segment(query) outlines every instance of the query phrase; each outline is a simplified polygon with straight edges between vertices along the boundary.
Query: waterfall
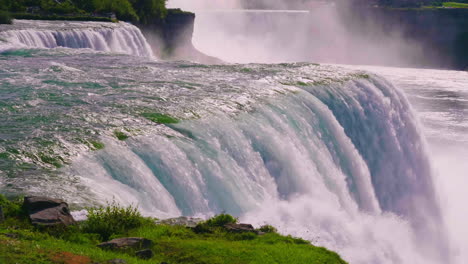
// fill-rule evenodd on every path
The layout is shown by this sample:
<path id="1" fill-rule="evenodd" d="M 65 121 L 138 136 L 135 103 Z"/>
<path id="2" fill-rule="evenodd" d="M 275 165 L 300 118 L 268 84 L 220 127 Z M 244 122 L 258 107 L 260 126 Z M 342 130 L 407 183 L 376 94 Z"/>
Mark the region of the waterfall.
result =
<path id="1" fill-rule="evenodd" d="M 8 47 L 23 48 L 55 48 L 60 47 L 78 49 L 91 49 L 96 51 L 120 53 L 144 57 L 153 57 L 152 49 L 138 28 L 130 24 L 122 22 L 118 23 L 108 23 L 86 22 L 75 23 L 71 22 L 47 22 L 43 21 L 39 22 L 31 21 L 15 21 L 15 25 L 11 29 L 0 31 L 0 38 L 7 41 Z"/>
<path id="2" fill-rule="evenodd" d="M 448 259 L 440 214 L 435 195 L 431 172 L 424 144 L 411 108 L 403 94 L 386 81 L 375 75 L 363 79 L 319 86 L 305 86 L 297 93 L 282 96 L 264 102 L 254 110 L 234 116 L 219 113 L 197 120 L 190 120 L 168 126 L 179 133 L 178 137 L 158 135 L 139 136 L 124 142 L 107 139 L 105 149 L 91 156 L 83 156 L 77 159 L 71 169 L 74 175 L 80 176 L 94 194 L 102 200 L 115 199 L 119 202 L 138 204 L 143 211 L 162 217 L 182 215 L 208 215 L 225 211 L 256 224 L 267 222 L 278 226 L 281 231 L 301 236 L 338 251 L 351 263 L 436 263 Z"/>

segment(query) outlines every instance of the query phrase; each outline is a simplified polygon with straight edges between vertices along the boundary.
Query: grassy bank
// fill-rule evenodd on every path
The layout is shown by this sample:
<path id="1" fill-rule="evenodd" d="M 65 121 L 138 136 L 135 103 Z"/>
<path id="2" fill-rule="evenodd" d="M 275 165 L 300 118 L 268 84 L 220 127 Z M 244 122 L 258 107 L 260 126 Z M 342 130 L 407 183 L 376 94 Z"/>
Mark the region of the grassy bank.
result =
<path id="1" fill-rule="evenodd" d="M 115 205 L 111 205 L 105 208 L 90 209 L 89 220 L 67 227 L 44 228 L 32 226 L 21 208 L 21 201 L 11 202 L 0 197 L 0 203 L 6 216 L 6 220 L 0 224 L 0 263 L 13 263 L 32 264 L 53 263 L 86 264 L 96 262 L 104 263 L 109 260 L 116 259 L 121 259 L 129 263 L 152 263 L 231 264 L 256 263 L 260 264 L 275 263 L 294 264 L 317 263 L 346 263 L 335 253 L 323 248 L 311 245 L 308 241 L 278 234 L 272 226 L 262 226 L 261 231 L 234 233 L 226 229 L 224 225 L 236 222 L 236 219 L 228 215 L 220 215 L 205 222 L 200 223 L 194 228 L 157 224 L 154 219 L 142 217 L 135 208 L 121 208 Z M 149 260 L 138 259 L 133 250 L 119 251 L 111 251 L 98 248 L 97 244 L 108 239 L 128 236 L 133 237 L 143 237 L 153 241 L 151 248 L 155 255 Z"/>

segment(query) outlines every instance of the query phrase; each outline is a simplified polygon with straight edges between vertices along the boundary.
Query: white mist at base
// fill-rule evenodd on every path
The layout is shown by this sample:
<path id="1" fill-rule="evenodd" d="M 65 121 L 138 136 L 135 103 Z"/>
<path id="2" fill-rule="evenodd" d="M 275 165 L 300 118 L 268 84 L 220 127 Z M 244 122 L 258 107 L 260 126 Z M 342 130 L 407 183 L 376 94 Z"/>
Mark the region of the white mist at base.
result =
<path id="1" fill-rule="evenodd" d="M 442 263 L 466 263 L 468 259 L 468 229 L 465 224 L 468 217 L 468 210 L 466 203 L 468 196 L 466 190 L 468 183 L 468 78 L 468 72 L 456 71 L 401 68 L 393 68 L 369 66 L 346 66 L 354 69 L 358 68 L 375 72 L 385 77 L 404 90 L 421 119 L 423 123 L 422 131 L 428 142 L 432 166 L 434 170 L 434 181 L 440 202 L 442 215 L 446 224 L 447 234 L 452 251 L 452 262 L 447 261 Z"/>
<path id="2" fill-rule="evenodd" d="M 353 17 L 353 11 L 354 5 L 347 6 L 347 1 L 341 1 L 337 4 L 327 1 L 308 1 L 303 5 L 294 5 L 285 0 L 267 1 L 252 1 L 230 0 L 221 1 L 191 0 L 170 0 L 168 6 L 181 8 L 195 12 L 196 16 L 193 40 L 194 46 L 202 52 L 230 63 L 275 63 L 303 61 L 325 63 L 385 65 L 392 66 L 417 66 L 433 60 L 432 54 L 428 55 L 429 50 L 405 35 L 403 29 L 388 26 L 383 19 L 375 21 L 364 19 L 360 20 Z M 243 13 L 243 7 L 251 3 L 259 3 L 264 8 L 274 12 L 265 12 L 265 10 L 252 10 Z M 303 12 L 291 12 L 290 8 L 298 9 Z"/>

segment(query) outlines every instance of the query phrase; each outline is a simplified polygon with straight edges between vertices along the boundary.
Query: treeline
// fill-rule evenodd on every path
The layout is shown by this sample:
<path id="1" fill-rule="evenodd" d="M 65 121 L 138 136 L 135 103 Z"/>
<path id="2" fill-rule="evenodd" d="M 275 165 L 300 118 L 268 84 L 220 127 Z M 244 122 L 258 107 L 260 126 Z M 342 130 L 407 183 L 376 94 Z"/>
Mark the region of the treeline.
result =
<path id="1" fill-rule="evenodd" d="M 118 19 L 133 22 L 138 22 L 145 24 L 158 19 L 163 20 L 167 14 L 166 0 L 0 0 L 0 9 L 12 13 L 32 13 L 40 15 L 74 15 L 78 16 L 100 14 L 115 13 Z"/>

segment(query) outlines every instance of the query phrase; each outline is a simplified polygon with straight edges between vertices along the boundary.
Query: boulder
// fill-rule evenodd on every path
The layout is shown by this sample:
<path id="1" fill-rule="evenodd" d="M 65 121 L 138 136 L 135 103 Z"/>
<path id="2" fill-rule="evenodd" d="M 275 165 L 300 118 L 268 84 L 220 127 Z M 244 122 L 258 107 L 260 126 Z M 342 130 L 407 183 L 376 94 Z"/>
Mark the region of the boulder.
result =
<path id="1" fill-rule="evenodd" d="M 125 260 L 121 259 L 113 259 L 103 262 L 93 262 L 90 264 L 127 264 L 127 262 Z"/>
<path id="2" fill-rule="evenodd" d="M 176 226 L 183 226 L 191 228 L 193 228 L 199 224 L 199 223 L 204 221 L 203 219 L 199 218 L 179 217 L 177 218 L 173 218 L 156 221 L 156 224 L 162 224 Z"/>
<path id="3" fill-rule="evenodd" d="M 154 255 L 153 251 L 149 249 L 145 249 L 145 250 L 138 251 L 135 253 L 138 258 L 148 260 L 146 259 L 151 259 Z"/>
<path id="4" fill-rule="evenodd" d="M 256 231 L 252 225 L 250 224 L 231 224 L 233 223 L 229 224 L 224 225 L 224 226 L 227 231 L 238 233 L 247 232 L 255 232 L 256 234 Z"/>
<path id="5" fill-rule="evenodd" d="M 103 249 L 113 250 L 128 249 L 133 249 L 137 250 L 146 249 L 152 246 L 153 242 L 151 240 L 143 238 L 135 237 L 130 237 L 126 238 L 119 238 L 104 242 L 98 245 L 97 246 Z"/>
<path id="6" fill-rule="evenodd" d="M 127 262 L 125 260 L 121 259 L 111 259 L 113 260 L 109 260 L 104 263 L 108 264 L 127 264 Z"/>
<path id="7" fill-rule="evenodd" d="M 63 225 L 67 226 L 75 223 L 75 222 L 71 214 L 67 203 L 62 200 L 58 199 L 54 199 L 46 197 L 31 196 L 29 197 L 25 197 L 23 206 L 27 211 L 32 224 L 36 225 L 47 226 Z"/>

